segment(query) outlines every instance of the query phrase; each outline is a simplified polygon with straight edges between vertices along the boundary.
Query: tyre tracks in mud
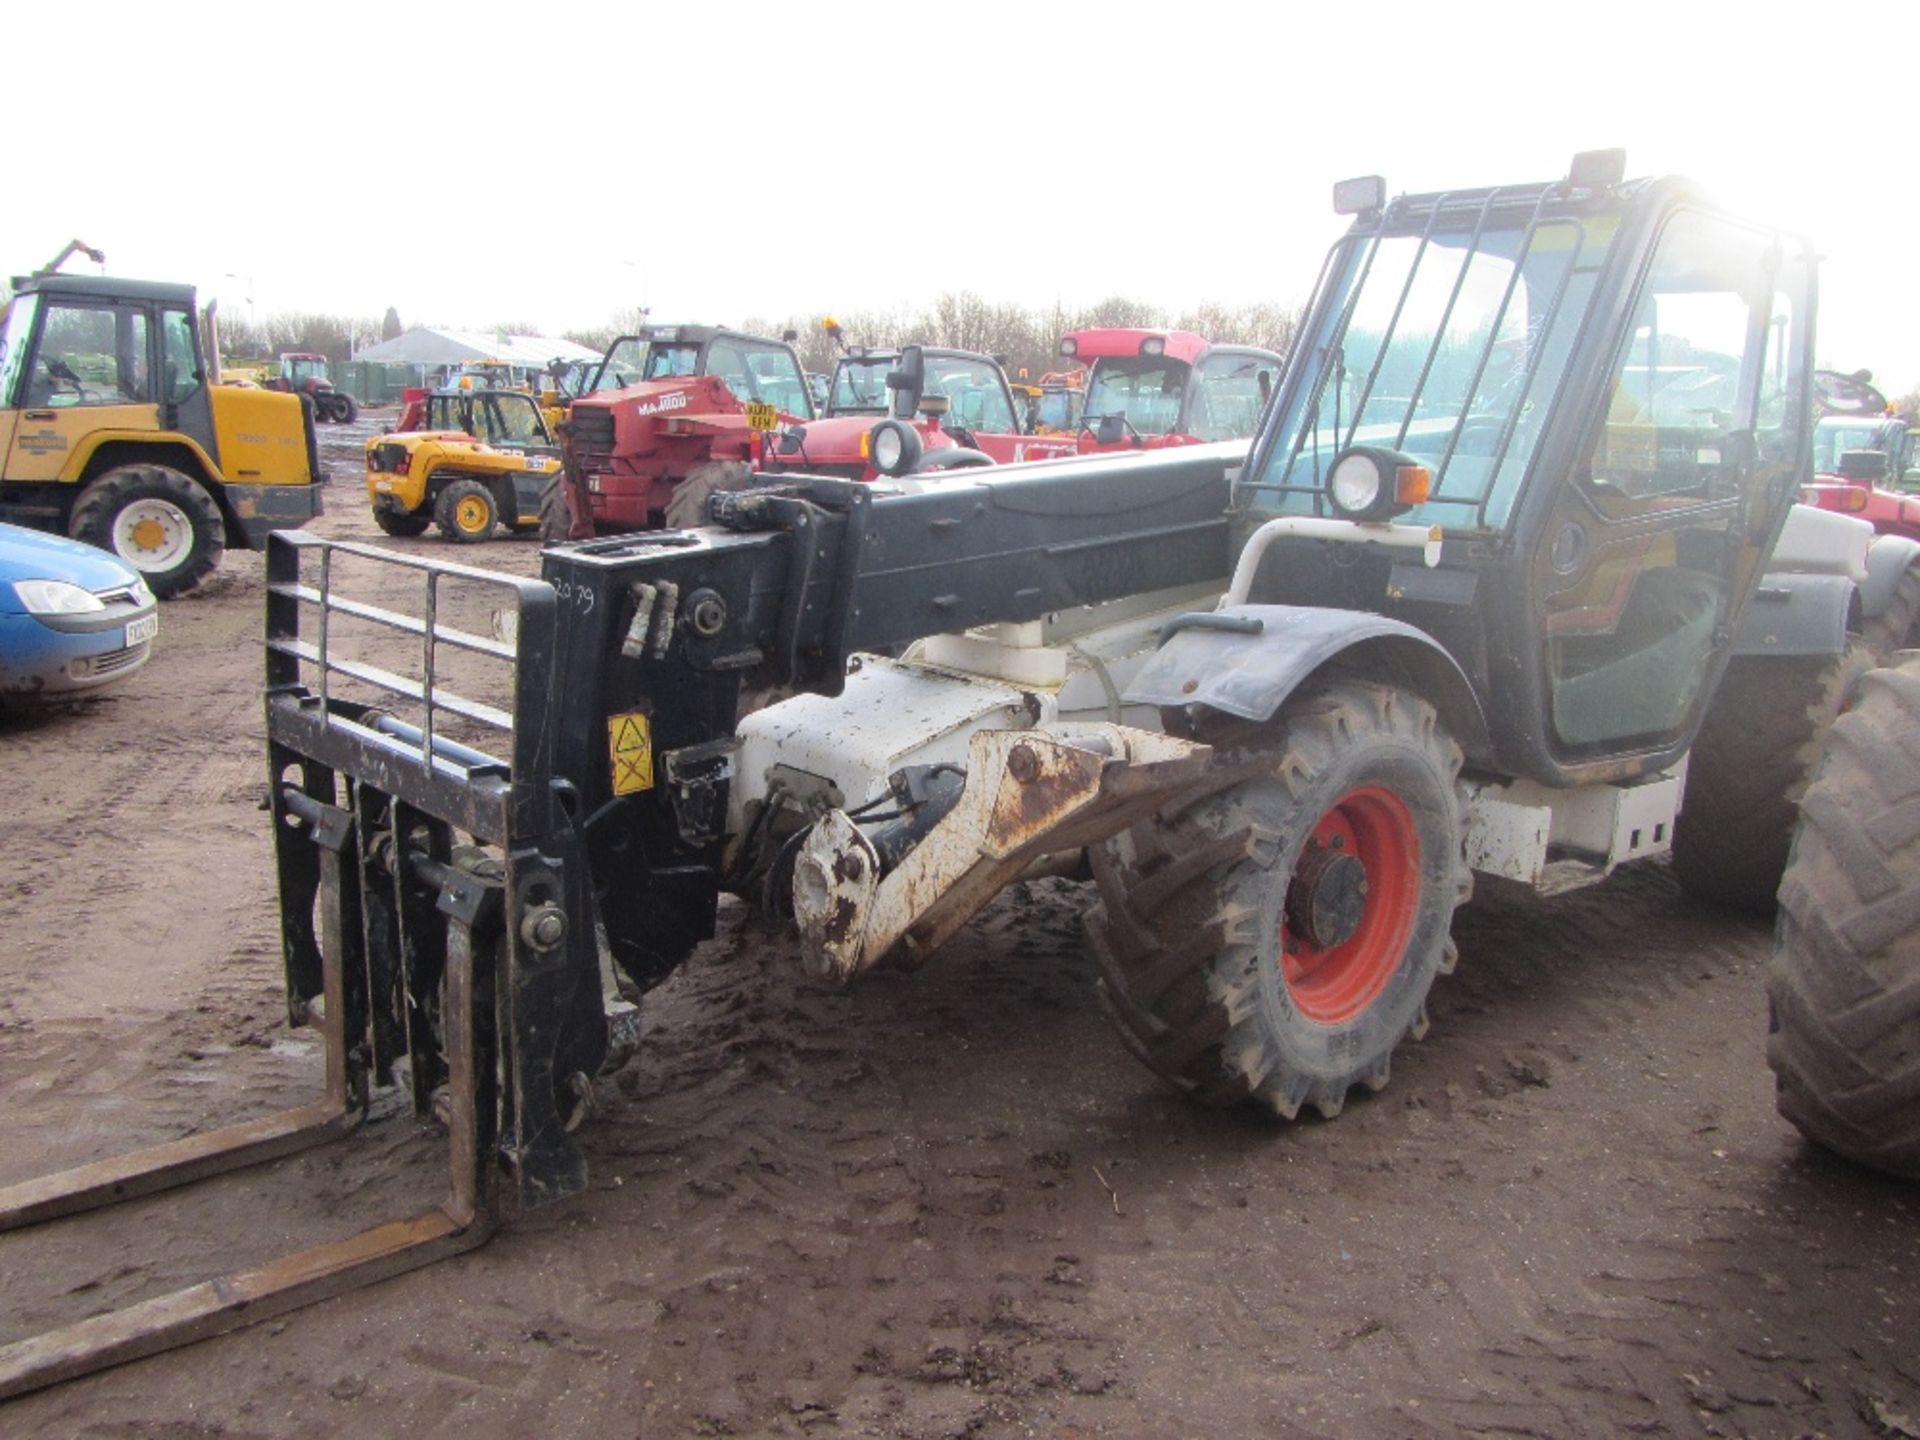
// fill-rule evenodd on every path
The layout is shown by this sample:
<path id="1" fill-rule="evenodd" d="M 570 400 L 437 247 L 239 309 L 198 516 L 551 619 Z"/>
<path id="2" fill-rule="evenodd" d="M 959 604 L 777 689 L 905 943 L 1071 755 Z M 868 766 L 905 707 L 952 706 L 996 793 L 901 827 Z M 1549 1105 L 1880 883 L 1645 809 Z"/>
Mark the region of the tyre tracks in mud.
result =
<path id="1" fill-rule="evenodd" d="M 1082 886 L 1036 881 L 1006 894 L 918 974 L 882 972 L 841 993 L 803 978 L 791 942 L 729 905 L 721 935 L 648 999 L 642 1053 L 600 1088 L 602 1112 L 584 1133 L 592 1179 L 585 1196 L 519 1217 L 485 1250 L 238 1334 L 12 1403 L 0 1416 L 9 1434 L 110 1433 L 133 1415 L 151 1432 L 252 1435 L 521 1434 L 999 1436 L 1875 1435 L 1874 1414 L 1920 1411 L 1911 1343 L 1920 1225 L 1912 1192 L 1809 1152 L 1772 1112 L 1760 987 L 1767 928 L 1690 905 L 1657 864 L 1545 903 L 1484 894 L 1458 916 L 1459 970 L 1433 991 L 1431 1036 L 1396 1055 L 1392 1084 L 1327 1124 L 1194 1109 L 1128 1057 L 1101 1017 L 1077 932 Z M 259 722 L 259 558 L 233 552 L 209 594 L 167 606 L 156 660 L 90 715 L 0 732 L 10 870 L 0 887 L 0 1182 L 295 1103 L 318 1086 L 318 1051 L 284 1024 Z M 358 1137 L 280 1166 L 53 1232 L 0 1238 L 5 1338 L 419 1207 L 443 1182 L 439 1134 L 388 1107 Z M 373 539 L 357 477 L 337 458 L 321 533 Z M 538 549 L 503 540 L 453 558 L 532 574 Z M 433 536 L 388 547 L 446 557 Z"/>

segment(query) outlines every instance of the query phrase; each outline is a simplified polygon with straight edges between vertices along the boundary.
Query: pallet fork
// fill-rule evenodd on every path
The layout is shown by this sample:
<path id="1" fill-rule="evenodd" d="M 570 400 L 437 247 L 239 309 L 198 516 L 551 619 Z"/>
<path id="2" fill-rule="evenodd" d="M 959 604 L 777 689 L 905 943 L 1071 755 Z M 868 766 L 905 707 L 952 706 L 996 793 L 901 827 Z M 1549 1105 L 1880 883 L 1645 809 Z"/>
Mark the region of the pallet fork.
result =
<path id="1" fill-rule="evenodd" d="M 290 1022 L 318 1029 L 325 1045 L 325 1094 L 309 1105 L 0 1189 L 0 1232 L 110 1206 L 294 1154 L 354 1132 L 367 1113 L 370 1083 L 388 1084 L 404 1058 L 416 1113 L 438 1115 L 448 1127 L 450 1186 L 445 1200 L 421 1213 L 0 1347 L 0 1400 L 241 1327 L 484 1244 L 500 1219 L 503 1169 L 522 1208 L 550 1202 L 585 1187 L 585 1161 L 567 1130 L 606 1043 L 593 927 L 567 924 L 587 898 L 585 864 L 547 778 L 544 725 L 515 736 L 511 716 L 436 683 L 436 647 L 452 646 L 513 665 L 515 694 L 535 696 L 543 714 L 556 611 L 552 586 L 295 533 L 274 535 L 268 565 L 267 707 L 273 810 Z M 339 553 L 422 572 L 423 614 L 401 614 L 335 594 L 330 571 Z M 518 643 L 495 641 L 436 619 L 441 583 L 451 579 L 514 589 Z M 344 614 L 422 642 L 422 680 L 335 654 L 328 642 L 329 616 Z M 448 713 L 509 733 L 513 764 L 434 734 L 436 717 Z M 419 727 L 329 692 L 338 676 L 413 701 L 424 719 Z M 318 584 L 303 572 L 302 557 L 317 559 Z"/>

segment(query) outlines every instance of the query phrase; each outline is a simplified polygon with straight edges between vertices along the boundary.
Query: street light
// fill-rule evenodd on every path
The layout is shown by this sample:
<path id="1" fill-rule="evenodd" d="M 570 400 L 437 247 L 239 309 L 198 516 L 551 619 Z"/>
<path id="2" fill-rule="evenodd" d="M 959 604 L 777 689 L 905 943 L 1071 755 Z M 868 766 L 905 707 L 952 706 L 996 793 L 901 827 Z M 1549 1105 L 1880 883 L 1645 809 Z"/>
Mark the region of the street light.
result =
<path id="1" fill-rule="evenodd" d="M 246 297 L 249 313 L 249 330 L 252 338 L 258 339 L 258 330 L 255 316 L 254 281 L 252 276 L 226 271 L 223 277 L 243 281 L 247 287 Z"/>

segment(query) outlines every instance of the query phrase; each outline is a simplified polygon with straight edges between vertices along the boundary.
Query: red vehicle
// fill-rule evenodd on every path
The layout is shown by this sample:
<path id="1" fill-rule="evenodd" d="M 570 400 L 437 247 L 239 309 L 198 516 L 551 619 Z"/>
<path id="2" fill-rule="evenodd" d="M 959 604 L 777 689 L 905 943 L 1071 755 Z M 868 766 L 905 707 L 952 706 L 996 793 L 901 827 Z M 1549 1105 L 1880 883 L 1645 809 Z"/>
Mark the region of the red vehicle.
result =
<path id="1" fill-rule="evenodd" d="M 1074 453 L 1073 437 L 1036 437 L 1025 433 L 1002 366 L 990 356 L 953 349 L 910 345 L 898 350 L 856 350 L 839 358 L 830 384 L 825 416 L 809 424 L 787 427 L 773 440 L 759 467 L 770 472 L 799 472 L 863 480 L 974 466 L 1053 458 Z"/>
<path id="2" fill-rule="evenodd" d="M 561 427 L 564 466 L 541 500 L 541 535 L 546 543 L 613 533 L 704 524 L 706 495 L 744 479 L 757 455 L 758 434 L 813 420 L 815 412 L 802 369 L 789 343 L 711 326 L 658 326 L 615 341 Z"/>
<path id="3" fill-rule="evenodd" d="M 335 387 L 329 376 L 329 360 L 324 354 L 312 352 L 283 352 L 279 357 L 279 372 L 260 380 L 262 388 L 287 393 L 305 394 L 312 401 L 316 420 L 350 423 L 357 418 L 357 405 L 351 396 Z"/>
<path id="4" fill-rule="evenodd" d="M 1253 346 L 1214 345 L 1192 331 L 1109 327 L 1071 332 L 1060 340 L 1060 355 L 1079 365 L 1090 365 L 1077 445 L 1079 453 L 1154 448 L 1252 437 L 1282 365 L 1282 356 Z"/>
<path id="5" fill-rule="evenodd" d="M 1877 531 L 1920 539 L 1920 475 L 1920 436 L 1871 383 L 1868 371 L 1847 375 L 1829 371 L 1815 373 L 1816 400 L 1822 413 L 1814 429 L 1813 482 L 1803 487 L 1802 500 L 1822 508 L 1854 514 L 1872 523 Z"/>

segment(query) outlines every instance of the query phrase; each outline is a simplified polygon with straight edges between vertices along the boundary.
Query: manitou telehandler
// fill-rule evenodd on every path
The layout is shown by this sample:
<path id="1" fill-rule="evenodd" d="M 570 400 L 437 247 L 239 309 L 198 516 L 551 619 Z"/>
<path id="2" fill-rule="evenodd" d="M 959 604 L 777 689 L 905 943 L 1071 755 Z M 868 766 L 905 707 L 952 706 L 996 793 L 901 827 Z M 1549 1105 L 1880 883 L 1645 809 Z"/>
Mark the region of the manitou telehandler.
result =
<path id="1" fill-rule="evenodd" d="M 1277 353 L 1251 346 L 1216 345 L 1193 331 L 1107 327 L 1071 332 L 1060 339 L 1060 355 L 1071 363 L 1090 366 L 1077 434 L 1079 453 L 1097 453 L 1242 439 L 1254 434 L 1283 362 Z"/>
<path id="2" fill-rule="evenodd" d="M 811 394 L 791 343 L 704 325 L 659 326 L 615 340 L 584 394 L 574 400 L 560 429 L 565 469 L 548 485 L 540 508 L 542 537 L 550 542 L 700 523 L 704 499 L 714 488 L 735 483 L 749 471 L 758 435 L 814 418 Z"/>
<path id="3" fill-rule="evenodd" d="M 1792 503 L 1808 458 L 1816 257 L 1803 239 L 1729 216 L 1683 180 L 1623 181 L 1620 151 L 1580 156 L 1564 181 L 1388 198 L 1377 176 L 1336 188 L 1352 227 L 1332 252 L 1255 441 L 963 471 L 909 485 L 783 475 L 709 499 L 710 527 L 556 546 L 534 582 L 304 534 L 278 538 L 269 556 L 266 721 L 291 1020 L 326 1037 L 328 1094 L 316 1107 L 0 1192 L 0 1223 L 19 1225 L 241 1165 L 337 1134 L 363 1113 L 370 1081 L 399 1080 L 451 1129 L 451 1196 L 425 1215 L 0 1351 L 1 1395 L 256 1319 L 482 1241 L 507 1194 L 532 1207 L 581 1190 L 586 1162 L 570 1131 L 640 999 L 713 933 L 722 893 L 792 917 L 813 974 L 848 981 L 889 958 L 923 961 L 1010 881 L 1043 872 L 1092 876 L 1085 930 L 1120 1037 L 1149 1067 L 1201 1101 L 1336 1116 L 1353 1092 L 1383 1088 L 1398 1044 L 1425 1032 L 1428 989 L 1459 960 L 1449 929 L 1477 874 L 1553 892 L 1669 849 L 1697 737 L 1736 658 L 1779 669 L 1778 699 L 1740 697 L 1809 739 L 1825 719 L 1794 687 L 1845 667 L 1849 627 L 1877 604 L 1868 526 Z M 415 612 L 353 598 L 374 573 L 418 578 Z M 1899 893 L 1846 834 L 1833 833 L 1869 897 Z M 1848 935 L 1856 951 L 1916 923 L 1912 905 Z M 1804 776 L 1721 772 L 1715 787 L 1795 786 Z M 1692 834 L 1702 854 L 1748 842 L 1707 825 Z M 1909 800 L 1874 846 L 1915 833 Z M 1845 1072 L 1797 1069 L 1820 1098 Z M 1865 980 L 1912 992 L 1912 965 Z"/>
<path id="4" fill-rule="evenodd" d="M 768 474 L 795 473 L 869 480 L 931 474 L 953 469 L 1061 457 L 1076 453 L 1072 437 L 1036 437 L 1026 433 L 1002 365 L 991 356 L 955 349 L 912 344 L 896 349 L 853 349 L 839 358 L 833 374 L 827 414 L 811 422 L 786 425 L 767 437 L 755 468 Z"/>

